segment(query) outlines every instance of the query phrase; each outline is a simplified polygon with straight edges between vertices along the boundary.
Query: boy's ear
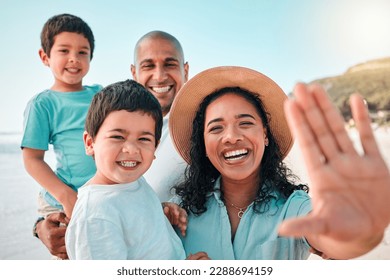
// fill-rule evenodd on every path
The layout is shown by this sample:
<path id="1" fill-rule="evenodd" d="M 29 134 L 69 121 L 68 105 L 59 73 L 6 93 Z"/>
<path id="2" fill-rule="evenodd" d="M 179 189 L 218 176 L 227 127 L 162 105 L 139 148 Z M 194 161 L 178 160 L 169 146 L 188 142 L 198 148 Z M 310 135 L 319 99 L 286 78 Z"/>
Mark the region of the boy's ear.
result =
<path id="1" fill-rule="evenodd" d="M 84 143 L 85 149 L 87 155 L 92 156 L 94 155 L 94 149 L 93 147 L 94 145 L 92 137 L 86 132 L 88 131 L 84 131 L 83 136 Z"/>
<path id="2" fill-rule="evenodd" d="M 155 147 L 155 151 L 160 143 L 160 141 L 157 141 L 157 143 Z M 154 159 L 156 159 L 156 156 L 154 154 Z"/>
<path id="3" fill-rule="evenodd" d="M 42 48 L 40 49 L 39 50 L 39 55 L 42 62 L 45 66 L 49 66 L 49 57 Z"/>

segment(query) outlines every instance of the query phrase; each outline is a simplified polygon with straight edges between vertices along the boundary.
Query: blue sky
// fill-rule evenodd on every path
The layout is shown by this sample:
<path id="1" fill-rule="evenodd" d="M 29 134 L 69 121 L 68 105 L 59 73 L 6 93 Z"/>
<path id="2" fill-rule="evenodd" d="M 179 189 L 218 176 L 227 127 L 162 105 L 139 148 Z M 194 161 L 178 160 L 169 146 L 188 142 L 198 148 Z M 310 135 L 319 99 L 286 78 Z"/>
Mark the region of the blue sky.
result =
<path id="1" fill-rule="evenodd" d="M 152 30 L 162 30 L 172 34 L 182 43 L 186 59 L 190 65 L 190 77 L 207 68 L 223 65 L 238 65 L 252 68 L 262 72 L 276 81 L 286 93 L 290 92 L 297 81 L 309 82 L 314 79 L 341 74 L 350 66 L 369 60 L 390 56 L 390 1 L 384 0 L 246 0 L 199 0 L 195 1 L 153 0 L 144 1 L 122 0 L 101 1 L 97 0 L 35 0 L 18 0 L 10 1 L 0 0 L 0 27 L 1 47 L 0 80 L 2 86 L 0 108 L 0 132 L 9 131 L 22 132 L 23 112 L 26 104 L 31 97 L 52 85 L 53 79 L 50 70 L 41 63 L 38 55 L 40 31 L 46 20 L 53 15 L 61 13 L 71 13 L 81 17 L 89 24 L 95 35 L 96 47 L 90 71 L 84 80 L 84 84 L 100 83 L 104 86 L 117 81 L 131 78 L 129 67 L 133 60 L 133 48 L 139 37 Z"/>

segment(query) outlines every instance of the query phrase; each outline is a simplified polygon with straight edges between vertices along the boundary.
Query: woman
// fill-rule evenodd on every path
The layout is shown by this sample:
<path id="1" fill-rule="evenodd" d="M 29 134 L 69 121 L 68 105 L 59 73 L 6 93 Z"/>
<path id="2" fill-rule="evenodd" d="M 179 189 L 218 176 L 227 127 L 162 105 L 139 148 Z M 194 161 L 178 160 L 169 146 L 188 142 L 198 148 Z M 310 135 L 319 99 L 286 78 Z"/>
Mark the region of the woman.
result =
<path id="1" fill-rule="evenodd" d="M 186 236 L 182 238 L 186 253 L 206 251 L 211 259 L 306 259 L 312 249 L 331 258 L 350 258 L 363 254 L 378 244 L 383 236 L 383 231 L 389 220 L 388 216 L 384 217 L 379 228 L 373 225 L 367 232 L 361 233 L 357 228 L 371 224 L 374 218 L 360 210 L 371 203 L 359 201 L 357 191 L 349 188 L 339 199 L 340 189 L 335 189 L 331 178 L 324 183 L 329 183 L 321 197 L 313 197 L 315 203 L 312 208 L 307 186 L 294 183 L 294 177 L 283 162 L 293 143 L 283 109 L 284 102 L 287 98 L 281 89 L 270 79 L 262 74 L 247 68 L 237 67 L 217 67 L 202 72 L 185 84 L 174 101 L 169 124 L 176 148 L 190 165 L 186 173 L 186 181 L 175 188 L 180 200 L 181 206 L 188 211 L 188 226 Z M 279 225 L 286 219 L 309 215 L 309 220 L 289 222 L 281 231 L 285 234 L 297 237 L 279 237 Z M 301 223 L 309 228 L 314 222 L 318 229 L 311 227 L 314 234 L 294 229 L 294 223 Z M 318 158 L 322 164 L 326 164 L 330 159 L 326 150 Z M 387 167 L 383 174 L 389 178 Z M 389 197 L 389 190 L 382 191 Z M 333 231 L 332 224 L 338 227 Z M 350 195 L 344 201 L 345 194 Z M 319 214 L 311 219 L 312 214 Z M 321 183 L 313 181 L 313 185 Z"/>

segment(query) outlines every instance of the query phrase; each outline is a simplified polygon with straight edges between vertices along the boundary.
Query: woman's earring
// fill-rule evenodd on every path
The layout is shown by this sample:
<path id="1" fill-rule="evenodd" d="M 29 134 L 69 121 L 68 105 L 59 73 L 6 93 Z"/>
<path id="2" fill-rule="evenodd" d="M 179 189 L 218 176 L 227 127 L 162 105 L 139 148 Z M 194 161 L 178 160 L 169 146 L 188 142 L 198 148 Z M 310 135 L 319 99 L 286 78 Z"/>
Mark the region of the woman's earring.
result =
<path id="1" fill-rule="evenodd" d="M 265 138 L 264 142 L 266 147 L 269 145 L 269 141 L 268 138 Z"/>

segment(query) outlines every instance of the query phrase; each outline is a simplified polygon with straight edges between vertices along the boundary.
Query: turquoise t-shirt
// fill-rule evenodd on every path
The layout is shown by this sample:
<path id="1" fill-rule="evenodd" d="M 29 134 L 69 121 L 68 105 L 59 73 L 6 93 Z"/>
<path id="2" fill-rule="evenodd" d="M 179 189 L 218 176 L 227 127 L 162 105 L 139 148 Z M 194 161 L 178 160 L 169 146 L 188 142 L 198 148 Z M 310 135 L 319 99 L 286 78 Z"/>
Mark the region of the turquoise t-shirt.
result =
<path id="1" fill-rule="evenodd" d="M 62 181 L 73 189 L 76 190 L 94 175 L 96 169 L 94 161 L 92 157 L 86 155 L 83 140 L 84 125 L 89 106 L 94 95 L 103 88 L 99 85 L 85 86 L 82 91 L 74 92 L 58 92 L 50 90 L 46 90 L 33 97 L 28 103 L 24 113 L 24 130 L 21 145 L 23 147 L 47 151 L 51 143 L 56 156 L 56 166 L 54 172 Z M 63 208 L 44 188 L 41 192 L 46 201 L 51 205 L 58 208 Z"/>
<path id="2" fill-rule="evenodd" d="M 231 228 L 229 219 L 225 205 L 220 199 L 220 180 L 218 179 L 215 186 L 215 191 L 210 194 L 206 203 L 207 211 L 197 217 L 191 213 L 188 216 L 188 224 L 185 238 L 178 232 L 177 232 L 181 239 L 187 255 L 201 251 L 205 251 L 211 259 L 220 260 L 226 259 L 233 260 L 268 260 L 307 259 L 309 255 L 309 245 L 303 237 L 298 239 L 292 238 L 280 237 L 277 232 L 278 226 L 283 220 L 304 215 L 311 211 L 311 200 L 307 193 L 303 191 L 295 191 L 287 200 L 273 201 L 271 203 L 270 210 L 264 214 L 260 214 L 253 211 L 253 203 L 248 207 L 239 224 L 233 242 L 231 236 Z"/>

